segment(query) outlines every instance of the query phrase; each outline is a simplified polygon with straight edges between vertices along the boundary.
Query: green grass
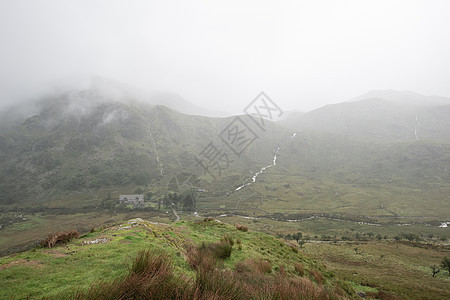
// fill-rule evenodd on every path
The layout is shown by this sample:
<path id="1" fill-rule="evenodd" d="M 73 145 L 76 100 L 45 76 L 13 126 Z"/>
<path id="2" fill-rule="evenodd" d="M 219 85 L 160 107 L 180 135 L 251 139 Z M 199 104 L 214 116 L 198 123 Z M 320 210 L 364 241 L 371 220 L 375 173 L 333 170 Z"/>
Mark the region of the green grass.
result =
<path id="1" fill-rule="evenodd" d="M 218 243 L 223 236 L 228 235 L 234 241 L 241 240 L 241 250 L 234 244 L 231 256 L 223 261 L 224 267 L 233 269 L 236 263 L 257 257 L 270 261 L 274 269 L 284 266 L 287 272 L 294 274 L 294 262 L 301 263 L 305 268 L 305 273 L 313 279 L 312 275 L 313 270 L 320 272 L 325 279 L 325 285 L 331 288 L 341 284 L 334 277 L 322 264 L 306 256 L 300 252 L 294 253 L 292 249 L 281 241 L 266 234 L 255 232 L 242 232 L 227 224 L 214 222 L 199 223 L 187 222 L 182 221 L 172 225 L 142 221 L 138 221 L 131 224 L 123 224 L 110 227 L 90 233 L 64 246 L 59 246 L 51 249 L 41 248 L 0 258 L 0 298 L 22 298 L 26 297 L 37 298 L 45 297 L 55 298 L 62 293 L 66 294 L 76 289 L 86 289 L 91 283 L 106 280 L 112 280 L 121 276 L 127 272 L 133 258 L 141 249 L 150 249 L 162 251 L 168 255 L 173 263 L 177 272 L 192 274 L 184 257 L 184 244 L 198 245 L 203 242 L 208 243 Z M 87 241 L 91 241 L 97 239 L 106 239 L 107 243 L 97 244 L 82 244 Z"/>
<path id="2" fill-rule="evenodd" d="M 49 234 L 58 231 L 65 231 L 75 229 L 82 233 L 88 232 L 91 229 L 109 225 L 128 220 L 136 216 L 135 212 L 132 211 L 128 212 L 109 213 L 97 212 L 92 212 L 68 214 L 46 214 L 40 213 L 23 215 L 29 220 L 15 223 L 0 230 L 0 253 L 7 254 L 8 252 L 15 252 L 40 239 L 44 238 Z M 138 215 L 146 218 L 150 218 L 154 221 L 159 222 L 170 222 L 171 215 L 163 215 L 159 216 L 153 212 L 142 212 Z"/>

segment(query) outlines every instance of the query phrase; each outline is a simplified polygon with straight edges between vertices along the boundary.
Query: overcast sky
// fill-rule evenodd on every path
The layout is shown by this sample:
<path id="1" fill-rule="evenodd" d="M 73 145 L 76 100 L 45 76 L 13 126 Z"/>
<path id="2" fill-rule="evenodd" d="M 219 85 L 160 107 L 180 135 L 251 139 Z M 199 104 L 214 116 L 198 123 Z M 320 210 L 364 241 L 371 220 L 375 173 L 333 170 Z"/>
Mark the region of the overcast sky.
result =
<path id="1" fill-rule="evenodd" d="M 36 95 L 50 83 L 65 78 L 80 74 L 96 74 L 147 89 L 176 92 L 192 103 L 210 109 L 239 113 L 262 89 L 284 110 L 297 109 L 307 111 L 329 103 L 347 100 L 374 89 L 410 90 L 427 95 L 450 96 L 450 1 L 312 1 L 167 1 L 106 1 L 80 0 L 74 1 L 0 0 L 0 106 L 27 95 Z"/>

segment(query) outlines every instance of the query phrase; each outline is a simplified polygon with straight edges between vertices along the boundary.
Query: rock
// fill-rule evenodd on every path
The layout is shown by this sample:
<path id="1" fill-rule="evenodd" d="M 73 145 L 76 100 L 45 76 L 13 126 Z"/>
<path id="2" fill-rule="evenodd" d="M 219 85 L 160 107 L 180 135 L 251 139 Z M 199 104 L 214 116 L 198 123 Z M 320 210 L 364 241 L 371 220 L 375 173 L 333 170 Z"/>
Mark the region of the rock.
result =
<path id="1" fill-rule="evenodd" d="M 362 292 L 358 292 L 357 295 L 364 299 L 368 298 L 367 297 L 366 293 Z"/>

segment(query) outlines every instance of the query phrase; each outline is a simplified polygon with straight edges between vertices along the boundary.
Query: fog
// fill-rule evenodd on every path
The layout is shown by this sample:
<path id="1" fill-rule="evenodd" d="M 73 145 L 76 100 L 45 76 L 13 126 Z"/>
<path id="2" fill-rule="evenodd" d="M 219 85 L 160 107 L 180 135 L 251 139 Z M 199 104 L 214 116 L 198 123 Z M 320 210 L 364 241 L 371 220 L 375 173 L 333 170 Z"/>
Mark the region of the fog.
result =
<path id="1" fill-rule="evenodd" d="M 263 90 L 284 110 L 308 111 L 330 103 L 345 101 L 375 89 L 411 90 L 426 95 L 450 96 L 450 37 L 449 1 L 180 1 L 32 1 L 0 0 L 0 108 L 38 96 L 53 89 L 62 82 L 78 82 L 79 78 L 92 74 L 116 80 L 143 90 L 176 93 L 197 106 L 216 111 L 239 113 Z"/>

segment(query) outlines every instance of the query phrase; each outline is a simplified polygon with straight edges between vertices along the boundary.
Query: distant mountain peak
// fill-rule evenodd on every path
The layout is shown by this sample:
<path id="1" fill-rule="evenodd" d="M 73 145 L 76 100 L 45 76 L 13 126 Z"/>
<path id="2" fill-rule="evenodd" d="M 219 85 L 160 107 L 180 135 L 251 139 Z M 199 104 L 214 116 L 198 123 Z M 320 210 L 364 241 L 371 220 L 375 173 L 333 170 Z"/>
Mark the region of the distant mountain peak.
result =
<path id="1" fill-rule="evenodd" d="M 400 91 L 391 89 L 389 90 L 373 90 L 366 93 L 351 100 L 350 102 L 363 101 L 363 100 L 374 99 L 376 98 L 385 100 L 393 104 L 399 105 L 416 106 L 425 106 L 446 105 L 450 105 L 450 98 L 438 96 L 430 95 L 432 96 L 427 96 L 411 91 Z"/>

